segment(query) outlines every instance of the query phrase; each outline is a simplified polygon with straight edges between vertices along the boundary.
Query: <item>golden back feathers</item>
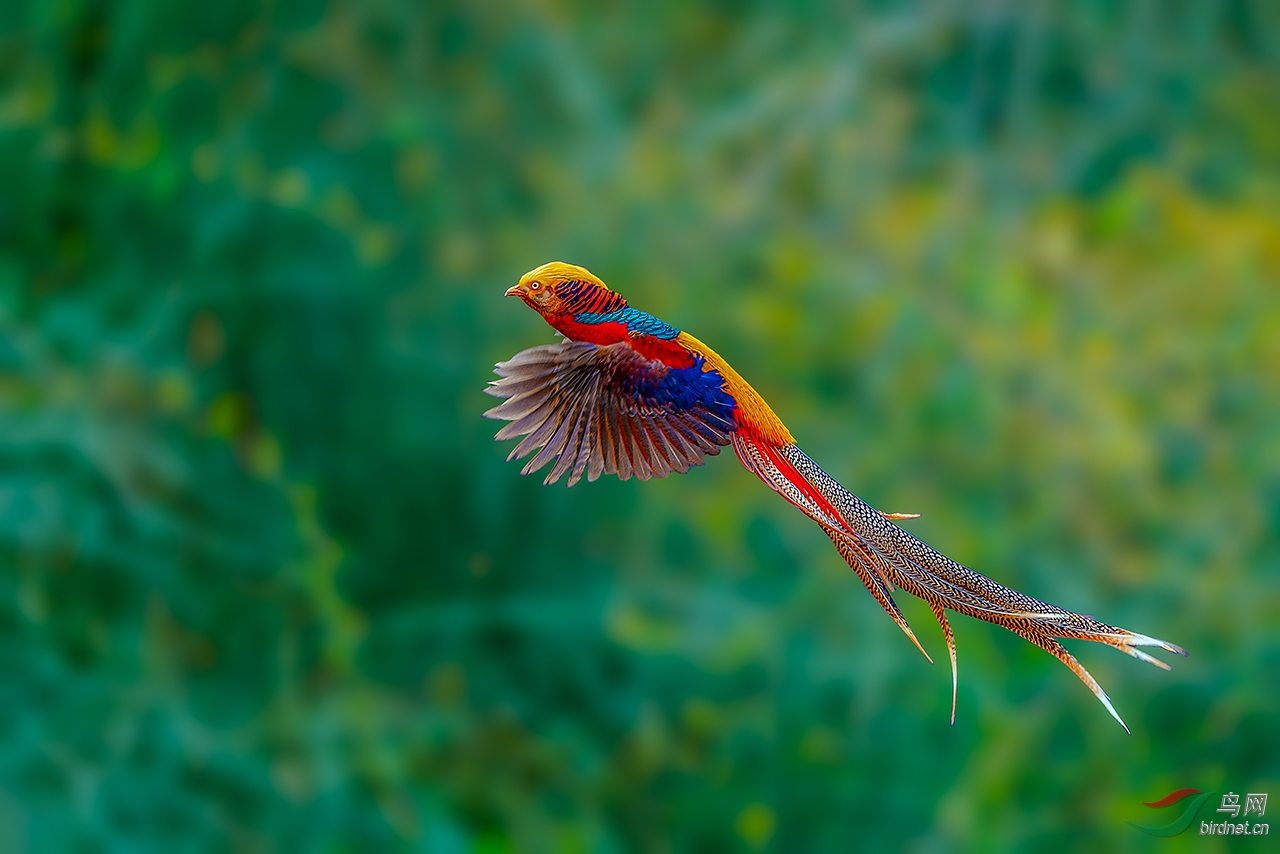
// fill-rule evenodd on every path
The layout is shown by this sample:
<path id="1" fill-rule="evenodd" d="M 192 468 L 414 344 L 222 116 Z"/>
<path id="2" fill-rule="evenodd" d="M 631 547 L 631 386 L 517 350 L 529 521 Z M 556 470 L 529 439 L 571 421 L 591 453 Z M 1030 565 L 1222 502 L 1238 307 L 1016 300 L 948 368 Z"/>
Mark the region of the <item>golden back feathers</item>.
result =
<path id="1" fill-rule="evenodd" d="M 762 396 L 718 354 L 705 344 L 687 332 L 682 331 L 677 339 L 683 346 L 704 359 L 703 370 L 716 370 L 724 379 L 724 388 L 736 401 L 743 417 L 744 426 L 755 431 L 760 438 L 773 447 L 782 447 L 794 444 L 795 440 L 781 420 L 772 410 Z"/>

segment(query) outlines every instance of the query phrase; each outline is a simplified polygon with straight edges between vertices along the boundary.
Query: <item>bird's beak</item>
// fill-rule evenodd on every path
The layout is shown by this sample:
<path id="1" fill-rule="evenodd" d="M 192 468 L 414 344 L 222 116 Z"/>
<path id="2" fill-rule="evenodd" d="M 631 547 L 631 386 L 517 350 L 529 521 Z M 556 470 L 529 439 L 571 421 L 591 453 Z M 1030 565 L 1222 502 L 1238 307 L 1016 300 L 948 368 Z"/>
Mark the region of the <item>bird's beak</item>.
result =
<path id="1" fill-rule="evenodd" d="M 518 284 L 509 288 L 505 291 L 504 296 L 510 297 L 511 296 L 520 296 L 522 293 L 522 286 Z"/>

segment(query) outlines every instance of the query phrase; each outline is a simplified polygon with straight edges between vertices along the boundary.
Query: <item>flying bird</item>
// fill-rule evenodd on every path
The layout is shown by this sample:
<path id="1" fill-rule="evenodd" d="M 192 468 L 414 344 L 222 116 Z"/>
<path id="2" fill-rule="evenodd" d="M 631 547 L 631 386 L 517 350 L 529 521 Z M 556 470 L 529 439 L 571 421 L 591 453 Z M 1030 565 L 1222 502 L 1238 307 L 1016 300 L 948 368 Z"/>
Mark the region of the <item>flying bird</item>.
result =
<path id="1" fill-rule="evenodd" d="M 519 297 L 564 338 L 558 342 L 529 348 L 496 365 L 498 377 L 484 391 L 504 401 L 483 414 L 509 422 L 496 433 L 498 441 L 522 437 L 507 459 L 531 457 L 521 471 L 526 475 L 554 462 L 544 482 L 550 484 L 567 474 L 570 487 L 584 476 L 592 482 L 604 474 L 643 480 L 685 471 L 729 445 L 750 472 L 819 525 L 882 608 L 931 662 L 892 597 L 897 588 L 926 601 L 940 624 L 950 655 L 953 683 L 951 721 L 954 725 L 957 679 L 956 649 L 947 609 L 1003 626 L 1059 659 L 1079 677 L 1123 728 L 1130 731 L 1099 684 L 1057 639 L 1094 640 L 1167 670 L 1169 666 L 1138 648 L 1155 647 L 1186 656 L 1178 646 L 1045 603 L 1007 587 L 948 558 L 894 523 L 918 515 L 880 512 L 843 487 L 799 448 L 791 433 L 765 401 L 722 357 L 694 336 L 632 306 L 587 269 L 563 262 L 550 262 L 526 273 L 505 295 Z"/>

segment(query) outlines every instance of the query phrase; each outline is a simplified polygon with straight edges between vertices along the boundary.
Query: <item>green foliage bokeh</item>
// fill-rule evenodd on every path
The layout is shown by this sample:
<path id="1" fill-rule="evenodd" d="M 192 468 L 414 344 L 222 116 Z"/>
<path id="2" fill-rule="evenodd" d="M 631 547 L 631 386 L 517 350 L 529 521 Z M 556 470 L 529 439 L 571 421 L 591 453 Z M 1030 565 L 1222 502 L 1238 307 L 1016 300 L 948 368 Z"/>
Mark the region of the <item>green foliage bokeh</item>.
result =
<path id="1" fill-rule="evenodd" d="M 39 851 L 471 851 L 1226 850 L 1228 840 L 1149 840 L 1125 823 L 1165 823 L 1141 804 L 1179 787 L 1280 793 L 1280 13 L 1271 3 L 704 4 L 237 2 L 192 4 L 72 0 L 5 4 L 0 30 L 0 848 Z M 524 271 L 552 258 L 588 265 L 633 302 L 712 344 L 772 402 L 810 456 L 878 508 L 922 513 L 911 529 L 955 558 L 1029 594 L 1189 648 L 1168 674 L 1092 645 L 1073 644 L 1135 732 L 1127 737 L 1067 670 L 998 627 L 956 617 L 961 685 L 954 728 L 944 645 L 925 605 L 900 603 L 938 664 L 925 664 L 813 526 L 724 455 L 680 478 L 546 487 L 504 462 L 481 389 L 494 362 L 552 337 L 538 317 L 500 293 Z"/>

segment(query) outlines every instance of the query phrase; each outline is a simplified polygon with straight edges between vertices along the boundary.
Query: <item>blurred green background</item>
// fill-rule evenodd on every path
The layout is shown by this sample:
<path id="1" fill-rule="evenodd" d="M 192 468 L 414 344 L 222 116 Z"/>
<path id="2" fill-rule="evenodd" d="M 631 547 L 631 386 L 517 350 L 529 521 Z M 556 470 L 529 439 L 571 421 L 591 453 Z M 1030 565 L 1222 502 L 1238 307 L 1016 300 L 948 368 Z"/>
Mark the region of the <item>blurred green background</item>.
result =
<path id="1" fill-rule="evenodd" d="M 1264 2 L 687 4 L 313 2 L 126 3 L 62 0 L 0 6 L 0 848 L 39 851 L 435 851 L 1262 850 L 1261 840 L 1144 837 L 1124 822 L 1164 824 L 1177 812 L 1140 806 L 1178 787 L 1280 793 L 1280 6 Z M 961 687 L 953 728 L 944 644 L 923 602 L 900 602 L 938 665 L 921 659 L 815 528 L 725 455 L 681 478 L 544 487 L 505 462 L 482 390 L 494 362 L 553 337 L 540 318 L 501 292 L 527 270 L 552 258 L 585 264 L 641 307 L 710 342 L 769 399 L 811 456 L 876 507 L 924 514 L 910 529 L 957 559 L 1034 596 L 1187 646 L 1168 674 L 1094 645 L 1073 644 L 1135 732 L 1127 737 L 1068 670 L 1002 629 L 957 616 Z"/>

